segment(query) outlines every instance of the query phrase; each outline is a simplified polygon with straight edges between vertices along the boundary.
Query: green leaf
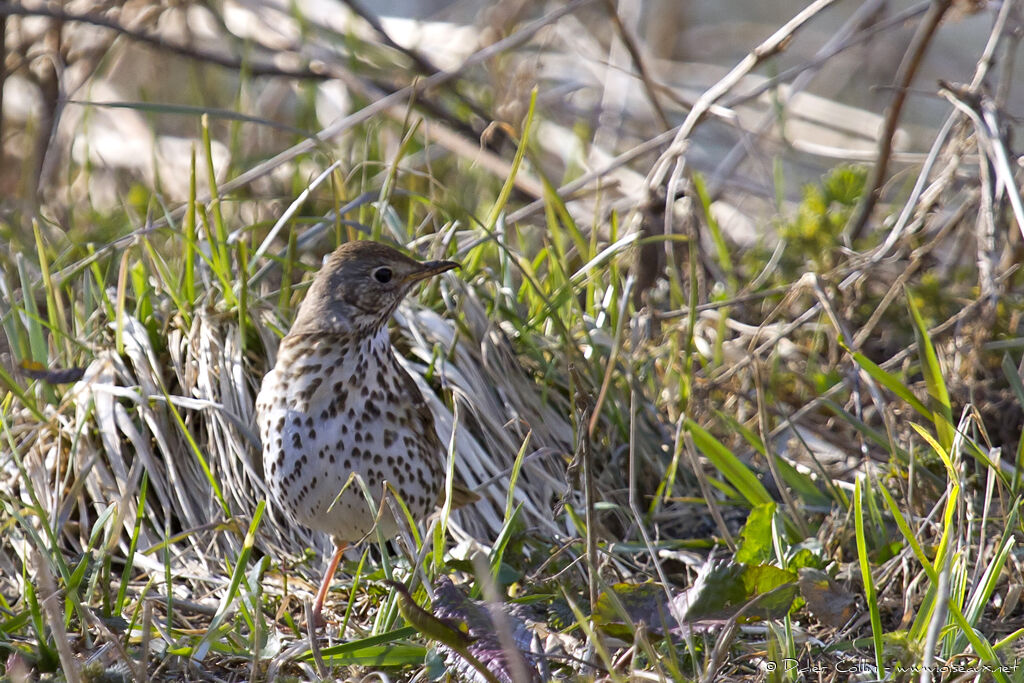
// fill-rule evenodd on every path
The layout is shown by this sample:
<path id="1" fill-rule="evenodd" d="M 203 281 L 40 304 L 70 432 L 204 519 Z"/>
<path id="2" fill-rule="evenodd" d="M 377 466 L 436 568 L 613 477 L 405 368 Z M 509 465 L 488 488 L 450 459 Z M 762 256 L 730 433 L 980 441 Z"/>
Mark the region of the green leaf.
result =
<path id="1" fill-rule="evenodd" d="M 742 622 L 756 620 L 781 618 L 787 615 L 798 593 L 798 576 L 796 572 L 769 565 L 750 566 L 732 562 L 719 562 L 703 569 L 691 588 L 677 600 L 685 610 L 684 619 L 687 623 L 714 620 L 730 619 L 736 617 Z"/>
<path id="2" fill-rule="evenodd" d="M 643 623 L 650 634 L 665 635 L 666 631 L 676 625 L 671 613 L 666 592 L 663 587 L 653 582 L 637 583 L 620 582 L 608 587 L 599 594 L 593 616 L 596 624 L 609 635 L 631 640 L 638 624 Z"/>
<path id="3" fill-rule="evenodd" d="M 749 564 L 761 564 L 771 561 L 773 557 L 773 539 L 772 527 L 776 507 L 775 503 L 767 503 L 755 506 L 749 515 L 740 535 L 740 546 L 735 554 L 735 560 L 740 563 Z"/>

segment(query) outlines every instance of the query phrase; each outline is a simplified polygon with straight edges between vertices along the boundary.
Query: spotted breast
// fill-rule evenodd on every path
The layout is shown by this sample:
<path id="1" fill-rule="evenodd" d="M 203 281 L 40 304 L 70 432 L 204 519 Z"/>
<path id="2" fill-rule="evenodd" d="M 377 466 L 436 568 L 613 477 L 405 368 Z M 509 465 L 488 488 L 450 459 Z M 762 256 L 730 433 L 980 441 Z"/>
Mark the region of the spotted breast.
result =
<path id="1" fill-rule="evenodd" d="M 284 338 L 277 367 L 266 376 L 257 401 L 257 420 L 264 446 L 263 465 L 276 503 L 301 524 L 330 534 L 339 544 L 356 542 L 373 530 L 376 507 L 372 509 L 357 481 L 347 484 L 353 472 L 363 479 L 377 506 L 386 480 L 399 492 L 414 518 L 423 518 L 437 502 L 443 480 L 441 460 L 444 451 L 433 427 L 433 419 L 416 384 L 397 362 L 385 329 L 357 340 L 348 335 L 302 335 Z M 380 523 L 385 537 L 395 534 L 395 520 L 386 507 Z"/>

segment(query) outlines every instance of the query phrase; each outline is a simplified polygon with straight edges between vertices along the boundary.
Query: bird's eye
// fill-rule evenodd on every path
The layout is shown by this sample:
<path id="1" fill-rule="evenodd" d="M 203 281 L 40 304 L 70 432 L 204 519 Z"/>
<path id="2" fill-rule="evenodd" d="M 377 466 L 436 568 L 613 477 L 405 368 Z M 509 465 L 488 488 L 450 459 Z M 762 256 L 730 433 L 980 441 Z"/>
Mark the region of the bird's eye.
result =
<path id="1" fill-rule="evenodd" d="M 390 282 L 392 278 L 392 271 L 389 267 L 383 266 L 385 267 L 380 267 L 373 271 L 372 275 L 377 282 L 384 284 Z"/>

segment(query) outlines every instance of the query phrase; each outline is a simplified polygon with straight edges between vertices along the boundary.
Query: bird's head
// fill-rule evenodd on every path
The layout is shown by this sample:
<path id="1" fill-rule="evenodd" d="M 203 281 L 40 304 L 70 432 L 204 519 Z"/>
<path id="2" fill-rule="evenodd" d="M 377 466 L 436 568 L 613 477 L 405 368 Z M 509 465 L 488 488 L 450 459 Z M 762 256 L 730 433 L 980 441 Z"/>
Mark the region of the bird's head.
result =
<path id="1" fill-rule="evenodd" d="M 386 245 L 369 241 L 354 241 L 343 244 L 330 255 L 316 276 L 300 307 L 298 315 L 292 329 L 292 334 L 322 333 L 363 334 L 374 332 L 385 325 L 401 301 L 416 283 L 460 266 L 454 261 L 438 261 L 420 262 Z"/>

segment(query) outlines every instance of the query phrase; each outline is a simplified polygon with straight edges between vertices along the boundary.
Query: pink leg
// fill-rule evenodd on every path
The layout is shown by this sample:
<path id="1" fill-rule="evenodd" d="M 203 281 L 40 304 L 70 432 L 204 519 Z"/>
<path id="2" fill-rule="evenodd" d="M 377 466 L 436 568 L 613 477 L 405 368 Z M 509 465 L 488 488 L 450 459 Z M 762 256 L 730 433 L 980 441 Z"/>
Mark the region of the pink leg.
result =
<path id="1" fill-rule="evenodd" d="M 326 623 L 323 619 L 321 613 L 326 596 L 343 554 L 347 547 L 347 543 L 340 543 L 335 546 L 335 550 L 318 591 L 312 612 L 314 624 L 317 628 L 323 627 Z"/>

